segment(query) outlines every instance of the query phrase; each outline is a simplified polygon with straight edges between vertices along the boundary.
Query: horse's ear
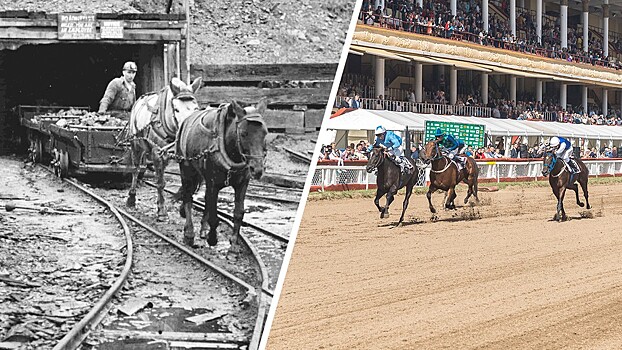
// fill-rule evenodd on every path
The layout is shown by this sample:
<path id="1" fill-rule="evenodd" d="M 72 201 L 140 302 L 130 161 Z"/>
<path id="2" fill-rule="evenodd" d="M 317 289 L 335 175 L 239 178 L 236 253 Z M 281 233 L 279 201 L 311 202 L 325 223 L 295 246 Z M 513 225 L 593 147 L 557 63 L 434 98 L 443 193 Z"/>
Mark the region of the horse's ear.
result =
<path id="1" fill-rule="evenodd" d="M 264 97 L 257 103 L 256 108 L 258 110 L 259 114 L 263 115 L 264 114 L 267 107 L 267 99 L 268 98 Z"/>
<path id="2" fill-rule="evenodd" d="M 180 92 L 181 91 L 178 83 L 179 81 L 179 79 L 175 77 L 176 78 L 171 79 L 171 81 L 169 84 L 170 88 L 173 93 L 174 96 L 177 96 Z"/>
<path id="3" fill-rule="evenodd" d="M 243 116 L 245 115 L 245 111 L 243 107 L 242 108 L 238 102 L 237 101 L 233 100 L 232 100 L 231 105 L 230 105 L 233 110 L 234 114 L 239 116 Z"/>
<path id="4" fill-rule="evenodd" d="M 196 93 L 198 89 L 202 86 L 202 77 L 198 77 L 193 81 L 191 85 L 191 90 L 192 88 L 193 93 Z"/>

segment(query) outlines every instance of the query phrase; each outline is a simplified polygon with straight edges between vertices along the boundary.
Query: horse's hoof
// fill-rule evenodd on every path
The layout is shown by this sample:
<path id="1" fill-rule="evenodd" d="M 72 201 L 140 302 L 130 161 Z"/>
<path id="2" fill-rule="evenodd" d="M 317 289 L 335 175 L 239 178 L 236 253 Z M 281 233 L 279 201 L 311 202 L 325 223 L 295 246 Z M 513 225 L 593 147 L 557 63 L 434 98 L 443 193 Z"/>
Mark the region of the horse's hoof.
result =
<path id="1" fill-rule="evenodd" d="M 192 237 L 184 237 L 183 241 L 185 245 L 192 247 L 196 247 L 195 243 L 194 242 L 194 238 Z"/>
<path id="2" fill-rule="evenodd" d="M 207 239 L 208 237 L 207 232 L 203 230 L 201 230 L 200 233 L 199 237 L 202 239 Z"/>
<path id="3" fill-rule="evenodd" d="M 430 208 L 430 210 L 432 214 L 436 214 L 436 212 L 437 212 L 435 208 Z"/>
<path id="4" fill-rule="evenodd" d="M 578 203 L 578 204 L 580 207 L 584 207 L 585 204 L 583 203 Z"/>
<path id="5" fill-rule="evenodd" d="M 588 204 L 586 208 L 587 209 L 591 209 L 591 206 Z"/>
<path id="6" fill-rule="evenodd" d="M 235 244 L 231 244 L 231 245 L 228 251 L 228 254 L 234 255 L 236 256 L 240 254 L 240 249 L 239 245 Z"/>
<path id="7" fill-rule="evenodd" d="M 136 203 L 136 201 L 135 197 L 128 197 L 127 201 L 126 202 L 126 206 L 130 208 L 134 208 Z"/>
<path id="8" fill-rule="evenodd" d="M 218 239 L 216 235 L 217 234 L 212 234 L 214 235 L 209 235 L 208 240 L 208 245 L 212 247 L 217 245 Z"/>

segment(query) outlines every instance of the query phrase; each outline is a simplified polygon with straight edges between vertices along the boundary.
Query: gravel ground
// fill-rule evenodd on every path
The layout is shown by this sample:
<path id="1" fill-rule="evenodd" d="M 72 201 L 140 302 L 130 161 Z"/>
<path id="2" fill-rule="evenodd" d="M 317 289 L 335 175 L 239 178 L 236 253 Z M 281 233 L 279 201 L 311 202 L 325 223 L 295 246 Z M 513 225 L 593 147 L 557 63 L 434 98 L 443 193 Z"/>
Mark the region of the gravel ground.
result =
<path id="1" fill-rule="evenodd" d="M 114 282 L 123 266 L 124 256 L 120 250 L 125 243 L 121 228 L 108 211 L 85 196 L 62 184 L 46 171 L 26 165 L 21 161 L 2 158 L 0 162 L 3 172 L 0 182 L 0 196 L 3 208 L 0 214 L 0 348 L 17 349 L 9 344 L 20 345 L 19 349 L 50 349 L 71 329 Z M 21 209 L 6 213 L 3 206 L 7 199 L 16 197 L 23 199 L 12 199 L 13 203 L 30 206 L 43 206 L 50 209 L 81 209 L 83 213 L 72 213 L 68 215 L 47 214 Z"/>

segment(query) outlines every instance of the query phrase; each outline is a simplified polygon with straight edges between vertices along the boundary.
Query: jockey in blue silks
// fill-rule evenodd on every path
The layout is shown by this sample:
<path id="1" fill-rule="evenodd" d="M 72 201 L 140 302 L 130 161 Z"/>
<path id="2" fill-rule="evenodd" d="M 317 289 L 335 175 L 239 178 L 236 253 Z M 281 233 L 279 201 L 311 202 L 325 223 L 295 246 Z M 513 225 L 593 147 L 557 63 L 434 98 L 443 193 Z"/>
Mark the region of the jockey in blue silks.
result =
<path id="1" fill-rule="evenodd" d="M 574 159 L 573 149 L 570 141 L 562 137 L 552 137 L 549 142 L 549 146 L 552 151 L 554 151 L 557 157 L 563 159 L 570 171 L 573 175 L 579 173 L 580 171 Z"/>
<path id="2" fill-rule="evenodd" d="M 409 161 L 404 161 L 403 157 L 403 153 L 400 147 L 402 144 L 402 139 L 398 135 L 391 131 L 387 131 L 384 127 L 380 125 L 375 130 L 375 134 L 376 136 L 374 144 L 369 146 L 368 151 L 370 151 L 374 147 L 381 147 L 385 149 L 385 151 L 389 153 L 396 164 L 400 166 L 402 173 L 409 172 L 413 168 Z"/>
<path id="3" fill-rule="evenodd" d="M 461 139 L 457 138 L 450 134 L 446 134 L 438 127 L 435 132 L 435 138 L 439 146 L 441 145 L 443 153 L 447 153 L 447 156 L 452 160 L 456 160 L 463 168 L 465 164 L 466 158 L 459 156 L 462 152 L 466 146 L 464 142 Z"/>

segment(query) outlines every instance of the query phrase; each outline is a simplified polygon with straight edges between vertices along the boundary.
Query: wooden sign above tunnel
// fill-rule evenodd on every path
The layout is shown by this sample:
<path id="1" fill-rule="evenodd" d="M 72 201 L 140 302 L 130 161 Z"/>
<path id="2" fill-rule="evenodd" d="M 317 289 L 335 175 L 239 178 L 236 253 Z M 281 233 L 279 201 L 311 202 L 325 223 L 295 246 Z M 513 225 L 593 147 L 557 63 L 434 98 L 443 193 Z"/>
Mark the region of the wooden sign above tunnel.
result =
<path id="1" fill-rule="evenodd" d="M 107 20 L 105 21 L 100 21 L 100 37 L 103 39 L 124 39 L 124 21 L 111 21 Z"/>
<path id="2" fill-rule="evenodd" d="M 93 14 L 58 14 L 58 40 L 93 40 L 97 39 L 96 34 L 96 16 Z"/>

